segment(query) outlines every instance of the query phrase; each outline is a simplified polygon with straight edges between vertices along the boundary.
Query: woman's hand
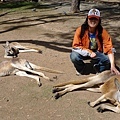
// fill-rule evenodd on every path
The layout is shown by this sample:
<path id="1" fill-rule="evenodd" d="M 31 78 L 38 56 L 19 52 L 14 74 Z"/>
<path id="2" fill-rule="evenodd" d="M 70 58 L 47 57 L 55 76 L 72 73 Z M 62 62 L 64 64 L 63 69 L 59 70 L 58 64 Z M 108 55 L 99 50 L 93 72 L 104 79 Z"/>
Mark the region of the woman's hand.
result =
<path id="1" fill-rule="evenodd" d="M 96 55 L 96 53 L 92 52 L 90 56 L 92 58 L 94 58 Z"/>
<path id="2" fill-rule="evenodd" d="M 111 72 L 117 74 L 115 75 L 120 75 L 120 72 L 115 68 L 117 67 L 113 66 L 111 68 Z"/>

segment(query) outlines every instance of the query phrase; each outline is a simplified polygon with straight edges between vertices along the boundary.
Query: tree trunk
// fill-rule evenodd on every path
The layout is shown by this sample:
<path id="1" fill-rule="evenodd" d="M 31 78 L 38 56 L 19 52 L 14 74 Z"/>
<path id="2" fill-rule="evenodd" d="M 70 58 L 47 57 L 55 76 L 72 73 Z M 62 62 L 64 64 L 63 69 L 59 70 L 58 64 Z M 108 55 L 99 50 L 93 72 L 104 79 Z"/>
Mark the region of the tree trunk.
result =
<path id="1" fill-rule="evenodd" d="M 79 13 L 80 11 L 80 1 L 82 0 L 72 0 L 71 7 L 71 11 L 74 13 Z"/>

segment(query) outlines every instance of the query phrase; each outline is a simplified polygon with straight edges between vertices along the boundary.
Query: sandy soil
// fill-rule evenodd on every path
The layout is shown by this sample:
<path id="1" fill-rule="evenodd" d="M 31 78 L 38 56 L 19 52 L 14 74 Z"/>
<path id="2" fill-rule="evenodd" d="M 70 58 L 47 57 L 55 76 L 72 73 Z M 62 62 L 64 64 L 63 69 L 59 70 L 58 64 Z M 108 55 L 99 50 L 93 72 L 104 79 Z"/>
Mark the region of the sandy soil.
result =
<path id="1" fill-rule="evenodd" d="M 109 111 L 102 113 L 98 113 L 96 110 L 97 107 L 93 108 L 89 107 L 87 103 L 88 101 L 92 101 L 98 98 L 101 94 L 84 91 L 76 91 L 65 95 L 61 98 L 57 100 L 54 99 L 54 95 L 52 93 L 52 89 L 53 85 L 67 81 L 72 80 L 76 80 L 84 78 L 82 77 L 87 77 L 90 75 L 76 76 L 75 73 L 75 69 L 72 64 L 69 57 L 71 50 L 71 45 L 76 28 L 81 25 L 84 21 L 87 13 L 90 8 L 95 6 L 100 9 L 102 17 L 102 24 L 110 33 L 117 51 L 116 55 L 116 60 L 119 64 L 120 48 L 119 50 L 120 40 L 120 20 L 119 22 L 120 14 L 120 7 L 117 5 L 110 5 L 98 3 L 81 3 L 81 12 L 78 14 L 70 14 L 70 4 L 66 3 L 61 6 L 51 6 L 47 9 L 37 9 L 37 13 L 30 10 L 12 12 L 0 17 L 0 61 L 4 61 L 4 50 L 2 46 L 6 41 L 16 41 L 24 45 L 33 45 L 37 46 L 43 50 L 43 54 L 35 53 L 21 53 L 18 57 L 24 58 L 38 65 L 43 66 L 62 71 L 65 73 L 63 74 L 56 74 L 44 72 L 44 73 L 51 78 L 58 77 L 52 82 L 48 81 L 42 78 L 41 79 L 43 85 L 40 87 L 38 87 L 35 81 L 31 79 L 24 77 L 14 76 L 0 77 L 0 120 L 62 120 L 119 120 L 120 115 Z"/>

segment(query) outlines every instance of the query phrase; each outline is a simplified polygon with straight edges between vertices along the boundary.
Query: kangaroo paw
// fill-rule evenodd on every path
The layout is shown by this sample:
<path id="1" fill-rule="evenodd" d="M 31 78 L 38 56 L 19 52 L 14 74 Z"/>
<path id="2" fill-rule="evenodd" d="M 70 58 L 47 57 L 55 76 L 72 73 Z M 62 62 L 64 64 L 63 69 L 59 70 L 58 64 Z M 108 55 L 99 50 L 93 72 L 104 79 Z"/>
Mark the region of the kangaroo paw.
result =
<path id="1" fill-rule="evenodd" d="M 56 88 L 55 87 L 52 91 L 52 93 L 54 93 L 58 92 L 58 89 Z"/>
<path id="2" fill-rule="evenodd" d="M 94 107 L 95 106 L 91 106 L 91 102 L 89 100 L 88 104 L 90 107 Z"/>
<path id="3" fill-rule="evenodd" d="M 91 108 L 90 104 L 90 101 L 89 100 L 88 104 Z"/>
<path id="4" fill-rule="evenodd" d="M 44 52 L 42 50 L 38 50 L 38 53 L 42 54 Z"/>
<path id="5" fill-rule="evenodd" d="M 98 112 L 103 113 L 104 110 L 100 107 L 98 107 L 97 110 Z"/>
<path id="6" fill-rule="evenodd" d="M 42 85 L 42 83 L 39 83 L 38 86 L 41 87 Z"/>
<path id="7" fill-rule="evenodd" d="M 41 84 L 40 79 L 39 77 L 39 81 L 38 85 L 39 87 L 42 86 L 42 82 Z"/>
<path id="8" fill-rule="evenodd" d="M 89 101 L 88 104 L 89 106 L 93 108 L 94 107 L 96 106 L 94 103 Z"/>
<path id="9" fill-rule="evenodd" d="M 59 93 L 58 93 L 54 96 L 56 100 L 57 99 L 60 97 L 61 97 Z"/>

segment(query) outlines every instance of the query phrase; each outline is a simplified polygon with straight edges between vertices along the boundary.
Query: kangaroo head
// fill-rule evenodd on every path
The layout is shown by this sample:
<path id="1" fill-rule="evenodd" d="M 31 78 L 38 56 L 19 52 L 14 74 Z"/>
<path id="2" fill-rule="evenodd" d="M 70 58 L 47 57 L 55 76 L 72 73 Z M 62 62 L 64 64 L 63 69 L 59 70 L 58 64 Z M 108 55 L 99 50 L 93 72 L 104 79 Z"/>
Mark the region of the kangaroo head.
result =
<path id="1" fill-rule="evenodd" d="M 7 40 L 5 45 L 3 45 L 3 46 L 5 50 L 5 54 L 4 57 L 7 58 L 13 58 L 18 57 L 19 51 L 19 49 L 15 47 L 11 47 L 9 42 Z"/>

